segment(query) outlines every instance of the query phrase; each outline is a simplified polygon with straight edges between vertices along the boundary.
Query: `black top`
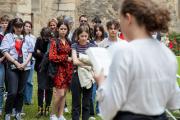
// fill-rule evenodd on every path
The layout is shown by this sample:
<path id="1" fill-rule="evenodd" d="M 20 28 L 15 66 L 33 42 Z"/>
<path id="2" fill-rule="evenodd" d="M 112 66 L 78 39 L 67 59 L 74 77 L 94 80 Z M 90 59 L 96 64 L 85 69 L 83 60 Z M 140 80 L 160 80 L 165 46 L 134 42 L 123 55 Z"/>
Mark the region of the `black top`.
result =
<path id="1" fill-rule="evenodd" d="M 33 55 L 33 56 L 36 60 L 35 65 L 35 70 L 38 71 L 39 71 L 39 67 L 41 66 L 39 66 L 43 58 L 45 53 L 47 52 L 48 42 L 48 41 L 41 40 L 43 39 L 39 37 L 38 39 L 37 37 L 37 39 L 34 50 Z M 42 53 L 37 53 L 37 50 L 40 50 L 41 52 Z"/>

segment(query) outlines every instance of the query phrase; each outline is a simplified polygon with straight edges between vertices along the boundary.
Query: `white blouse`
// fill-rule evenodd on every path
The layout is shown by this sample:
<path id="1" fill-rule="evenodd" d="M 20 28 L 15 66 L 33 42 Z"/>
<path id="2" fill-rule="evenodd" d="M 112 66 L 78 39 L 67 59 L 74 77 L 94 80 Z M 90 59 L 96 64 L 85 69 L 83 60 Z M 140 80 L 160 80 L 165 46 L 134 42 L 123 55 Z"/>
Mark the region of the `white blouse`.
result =
<path id="1" fill-rule="evenodd" d="M 159 115 L 163 113 L 167 109 L 176 109 L 180 108 L 180 90 L 176 83 L 177 62 L 174 54 L 162 43 L 156 40 L 152 39 L 139 39 L 128 43 L 126 47 L 122 47 L 120 43 L 113 46 L 116 50 L 111 65 L 109 74 L 107 78 L 103 84 L 99 86 L 97 93 L 98 100 L 100 105 L 100 112 L 104 120 L 111 120 L 115 116 L 118 111 L 125 111 L 132 112 L 137 114 L 150 115 Z"/>

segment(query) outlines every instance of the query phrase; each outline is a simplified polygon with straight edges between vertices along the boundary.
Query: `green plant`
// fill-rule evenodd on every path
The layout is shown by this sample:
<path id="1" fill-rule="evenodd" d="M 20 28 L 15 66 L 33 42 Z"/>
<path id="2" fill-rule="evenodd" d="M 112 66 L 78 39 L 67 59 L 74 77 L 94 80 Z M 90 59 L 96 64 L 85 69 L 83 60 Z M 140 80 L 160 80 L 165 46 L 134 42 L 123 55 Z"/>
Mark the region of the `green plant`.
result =
<path id="1" fill-rule="evenodd" d="M 180 56 L 180 33 L 173 32 L 169 34 L 169 42 L 170 40 L 169 44 L 169 48 L 172 49 L 173 52 L 178 56 Z"/>

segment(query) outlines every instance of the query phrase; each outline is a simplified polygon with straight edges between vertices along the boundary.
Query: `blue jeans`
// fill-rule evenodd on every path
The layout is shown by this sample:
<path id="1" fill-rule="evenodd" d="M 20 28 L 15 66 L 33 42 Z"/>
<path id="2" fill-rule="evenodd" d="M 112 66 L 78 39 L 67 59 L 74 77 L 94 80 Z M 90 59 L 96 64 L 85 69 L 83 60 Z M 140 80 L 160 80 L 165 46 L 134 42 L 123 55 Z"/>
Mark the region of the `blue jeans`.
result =
<path id="1" fill-rule="evenodd" d="M 3 102 L 4 88 L 4 83 L 5 75 L 5 71 L 4 64 L 0 63 L 0 109 L 1 111 L 3 106 Z"/>
<path id="2" fill-rule="evenodd" d="M 97 103 L 95 98 L 96 96 L 96 94 L 97 86 L 96 83 L 93 84 L 92 93 L 90 104 L 90 115 L 94 116 L 95 115 L 94 108 L 95 101 L 96 103 L 96 108 L 95 111 L 96 109 L 96 114 L 100 113 L 99 112 L 99 108 L 98 101 Z"/>
<path id="3" fill-rule="evenodd" d="M 29 75 L 27 81 L 26 86 L 24 92 L 24 103 L 31 104 L 32 102 L 33 87 L 33 77 L 34 69 L 35 61 L 31 61 L 33 62 L 32 65 Z"/>

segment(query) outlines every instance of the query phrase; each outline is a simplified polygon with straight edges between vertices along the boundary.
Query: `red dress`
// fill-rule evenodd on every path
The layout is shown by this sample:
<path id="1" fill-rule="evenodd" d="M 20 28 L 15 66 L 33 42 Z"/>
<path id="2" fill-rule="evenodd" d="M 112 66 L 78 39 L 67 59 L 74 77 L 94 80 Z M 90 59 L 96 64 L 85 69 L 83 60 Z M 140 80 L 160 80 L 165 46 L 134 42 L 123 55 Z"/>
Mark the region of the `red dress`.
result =
<path id="1" fill-rule="evenodd" d="M 58 63 L 58 71 L 53 80 L 54 82 L 54 86 L 57 88 L 63 89 L 67 89 L 70 85 L 71 80 L 72 78 L 73 66 L 72 62 L 70 62 L 68 61 L 68 57 L 71 52 L 71 48 L 67 41 L 66 41 L 64 45 L 60 39 L 60 43 L 59 41 L 60 45 L 60 51 L 61 52 L 57 53 L 56 43 L 55 40 L 51 40 L 51 43 L 49 51 L 49 60 L 53 61 L 57 63 Z"/>

